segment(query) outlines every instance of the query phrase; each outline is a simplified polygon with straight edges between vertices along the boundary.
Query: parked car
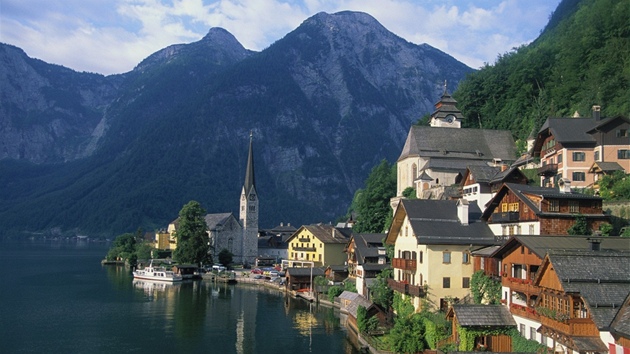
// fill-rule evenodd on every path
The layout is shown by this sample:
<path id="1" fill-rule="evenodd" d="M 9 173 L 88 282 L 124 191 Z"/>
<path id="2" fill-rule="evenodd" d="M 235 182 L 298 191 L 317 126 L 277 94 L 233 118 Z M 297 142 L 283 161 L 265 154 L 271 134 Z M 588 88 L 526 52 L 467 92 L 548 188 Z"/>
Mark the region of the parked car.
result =
<path id="1" fill-rule="evenodd" d="M 263 274 L 263 271 L 261 269 L 257 268 L 254 269 L 253 270 L 252 268 L 251 273 L 256 274 Z"/>

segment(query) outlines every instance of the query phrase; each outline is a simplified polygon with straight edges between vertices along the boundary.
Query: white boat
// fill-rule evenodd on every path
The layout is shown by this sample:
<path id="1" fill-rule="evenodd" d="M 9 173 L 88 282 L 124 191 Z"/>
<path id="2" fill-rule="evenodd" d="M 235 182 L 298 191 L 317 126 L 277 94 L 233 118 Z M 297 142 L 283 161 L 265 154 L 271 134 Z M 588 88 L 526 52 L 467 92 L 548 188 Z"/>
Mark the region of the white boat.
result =
<path id="1" fill-rule="evenodd" d="M 153 260 L 151 260 L 149 266 L 144 268 L 133 271 L 134 279 L 141 279 L 157 281 L 176 282 L 184 280 L 181 275 L 177 274 L 172 271 L 168 270 L 164 267 L 160 266 L 156 267 L 153 266 Z"/>

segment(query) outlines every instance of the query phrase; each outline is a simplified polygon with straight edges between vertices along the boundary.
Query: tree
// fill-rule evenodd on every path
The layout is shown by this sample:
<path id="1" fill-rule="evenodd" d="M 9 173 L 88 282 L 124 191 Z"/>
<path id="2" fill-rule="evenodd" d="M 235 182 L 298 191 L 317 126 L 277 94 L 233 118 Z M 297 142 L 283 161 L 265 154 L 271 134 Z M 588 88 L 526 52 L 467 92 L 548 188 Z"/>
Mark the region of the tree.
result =
<path id="1" fill-rule="evenodd" d="M 396 171 L 395 166 L 390 166 L 387 160 L 382 160 L 378 166 L 374 167 L 367 179 L 365 189 L 356 190 L 351 207 L 350 213 L 354 210 L 357 215 L 357 222 L 353 227 L 353 231 L 361 233 L 378 233 L 386 230 L 391 222 L 392 212 L 390 205 L 390 199 L 396 195 Z"/>
<path id="2" fill-rule="evenodd" d="M 339 296 L 344 290 L 340 287 L 336 285 L 335 286 L 331 286 L 328 290 L 327 295 L 328 299 L 331 303 L 334 302 L 334 298 Z"/>
<path id="3" fill-rule="evenodd" d="M 387 310 L 392 306 L 394 294 L 387 284 L 387 279 L 391 278 L 392 269 L 384 269 L 378 275 L 377 273 L 376 279 L 370 288 L 372 301 Z"/>
<path id="4" fill-rule="evenodd" d="M 174 258 L 180 263 L 190 263 L 199 265 L 209 259 L 209 246 L 207 230 L 207 226 L 204 217 L 206 212 L 197 201 L 191 201 L 183 206 L 179 214 L 179 224 L 177 230 L 177 247 L 174 252 Z"/>
<path id="5" fill-rule="evenodd" d="M 424 338 L 425 330 L 423 319 L 420 314 L 416 313 L 409 316 L 402 317 L 398 316 L 392 329 L 387 339 L 391 350 L 397 353 L 415 353 L 422 352 L 426 347 Z"/>
<path id="6" fill-rule="evenodd" d="M 113 247 L 109 250 L 107 256 L 106 255 L 107 260 L 115 260 L 120 259 L 125 261 L 129 260 L 131 256 L 135 254 L 136 240 L 134 234 L 128 233 L 117 236 L 113 243 Z"/>
<path id="7" fill-rule="evenodd" d="M 367 329 L 367 310 L 364 306 L 360 305 L 357 309 L 357 316 L 356 320 L 357 322 L 357 326 L 360 333 L 365 333 Z"/>
<path id="8" fill-rule="evenodd" d="M 575 219 L 575 222 L 567 231 L 569 235 L 590 235 L 591 231 L 589 226 L 584 215 L 577 215 Z"/>
<path id="9" fill-rule="evenodd" d="M 599 192 L 601 197 L 606 200 L 630 200 L 630 174 L 626 174 L 622 171 L 616 171 L 611 175 L 604 175 L 598 182 L 599 188 Z"/>
<path id="10" fill-rule="evenodd" d="M 230 251 L 226 249 L 222 249 L 218 255 L 218 259 L 220 264 L 227 267 L 232 263 L 233 259 L 233 255 Z"/>
<path id="11" fill-rule="evenodd" d="M 473 296 L 473 300 L 475 304 L 481 304 L 485 302 L 489 304 L 496 304 L 500 303 L 501 297 L 501 282 L 494 280 L 486 275 L 482 269 L 473 274 L 471 281 L 471 292 Z"/>
<path id="12" fill-rule="evenodd" d="M 408 199 L 417 199 L 417 196 L 415 188 L 411 187 L 408 187 L 403 191 L 402 196 Z"/>

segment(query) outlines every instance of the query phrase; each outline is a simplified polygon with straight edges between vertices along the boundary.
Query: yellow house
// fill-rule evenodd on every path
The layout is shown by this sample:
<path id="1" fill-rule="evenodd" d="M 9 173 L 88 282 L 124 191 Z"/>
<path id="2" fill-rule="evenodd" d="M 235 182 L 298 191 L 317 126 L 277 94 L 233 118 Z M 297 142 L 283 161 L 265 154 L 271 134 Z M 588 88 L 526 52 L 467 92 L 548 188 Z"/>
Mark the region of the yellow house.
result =
<path id="1" fill-rule="evenodd" d="M 424 299 L 435 306 L 447 310 L 449 299 L 461 299 L 470 294 L 470 280 L 474 271 L 470 252 L 478 247 L 495 244 L 495 237 L 488 225 L 480 220 L 481 211 L 475 202 L 469 202 L 465 200 L 411 200 L 403 199 L 396 208 L 393 221 L 385 242 L 396 247 L 392 262 L 393 278 L 389 280 L 389 286 L 395 291 L 400 293 L 405 297 L 410 296 L 416 310 L 420 310 Z"/>
<path id="2" fill-rule="evenodd" d="M 315 224 L 302 226 L 286 241 L 288 244 L 288 259 L 290 264 L 293 261 L 304 261 L 313 262 L 315 267 L 337 265 L 343 265 L 347 259 L 347 255 L 343 252 L 350 239 L 351 229 L 347 228 L 337 228 L 331 225 Z"/>
<path id="3" fill-rule="evenodd" d="M 176 230 L 179 222 L 179 218 L 168 224 L 167 231 L 161 230 L 156 232 L 156 239 L 155 248 L 161 250 L 175 250 L 177 246 Z"/>

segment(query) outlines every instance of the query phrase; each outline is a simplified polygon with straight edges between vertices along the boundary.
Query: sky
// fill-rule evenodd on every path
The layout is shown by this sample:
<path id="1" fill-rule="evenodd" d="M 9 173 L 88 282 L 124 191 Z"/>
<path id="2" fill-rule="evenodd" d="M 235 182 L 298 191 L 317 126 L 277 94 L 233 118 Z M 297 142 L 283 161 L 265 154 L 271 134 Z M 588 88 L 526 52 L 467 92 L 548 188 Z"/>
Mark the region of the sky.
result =
<path id="1" fill-rule="evenodd" d="M 29 56 L 76 70 L 108 75 L 128 72 L 149 55 L 172 44 L 189 43 L 201 40 L 211 27 L 221 27 L 232 33 L 245 48 L 260 52 L 299 26 L 303 21 L 319 12 L 333 13 L 348 10 L 368 13 L 390 31 L 412 43 L 419 44 L 425 43 L 443 51 L 473 68 L 494 63 L 498 56 L 536 39 L 561 0 L 214 0 L 0 0 L 0 42 L 16 46 L 24 50 Z"/>

